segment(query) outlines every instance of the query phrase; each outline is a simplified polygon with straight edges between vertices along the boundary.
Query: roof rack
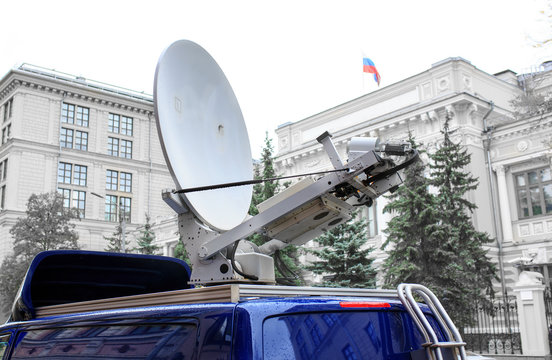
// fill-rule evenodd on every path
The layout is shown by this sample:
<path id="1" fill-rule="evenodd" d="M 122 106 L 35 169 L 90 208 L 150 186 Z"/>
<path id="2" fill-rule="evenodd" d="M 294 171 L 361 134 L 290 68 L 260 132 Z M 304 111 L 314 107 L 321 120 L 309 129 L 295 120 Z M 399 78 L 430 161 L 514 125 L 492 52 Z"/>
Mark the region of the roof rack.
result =
<path id="1" fill-rule="evenodd" d="M 436 296 L 427 288 L 418 284 L 400 284 L 397 289 L 399 298 L 413 319 L 419 329 L 422 333 L 426 341 L 424 345 L 429 359 L 443 360 L 443 353 L 442 349 L 446 348 L 458 352 L 454 358 L 466 359 L 465 344 L 458 330 Z M 431 311 L 443 329 L 445 329 L 447 341 L 439 341 L 437 335 L 427 319 L 427 315 L 423 313 L 418 302 L 414 299 L 413 292 L 422 297 L 425 303 L 430 307 Z"/>
<path id="2" fill-rule="evenodd" d="M 93 311 L 121 309 L 123 308 L 180 304 L 209 303 L 236 303 L 244 300 L 257 298 L 283 296 L 287 297 L 302 296 L 339 296 L 362 297 L 370 296 L 374 297 L 397 298 L 397 292 L 393 290 L 346 288 L 335 288 L 291 286 L 277 286 L 235 283 L 205 287 L 161 292 L 87 301 L 46 306 L 36 307 L 36 318 Z"/>

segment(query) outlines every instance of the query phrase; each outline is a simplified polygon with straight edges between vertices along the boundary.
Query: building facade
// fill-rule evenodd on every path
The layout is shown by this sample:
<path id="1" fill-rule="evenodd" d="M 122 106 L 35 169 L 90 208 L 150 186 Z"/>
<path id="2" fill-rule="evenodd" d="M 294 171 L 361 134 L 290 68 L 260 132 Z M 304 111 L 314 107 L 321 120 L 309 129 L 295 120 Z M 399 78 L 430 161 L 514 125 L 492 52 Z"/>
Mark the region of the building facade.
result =
<path id="1" fill-rule="evenodd" d="M 106 246 L 105 236 L 111 235 L 124 213 L 128 248 L 135 246 L 135 239 L 146 220 L 146 213 L 150 215 L 156 231 L 158 245 L 163 246 L 163 254 L 170 254 L 177 240 L 174 213 L 161 199 L 161 189 L 175 187 L 165 163 L 157 133 L 151 96 L 66 74 L 30 65 L 23 65 L 8 72 L 0 81 L 0 121 L 2 132 L 0 151 L 0 259 L 12 252 L 12 239 L 9 231 L 18 218 L 24 215 L 28 198 L 33 193 L 59 191 L 65 197 L 65 206 L 79 209 L 82 218 L 76 223 L 81 249 L 102 251 Z"/>
<path id="2" fill-rule="evenodd" d="M 442 139 L 441 131 L 447 111 L 452 116 L 451 129 L 454 140 L 467 148 L 472 161 L 467 170 L 480 179 L 478 188 L 467 196 L 477 205 L 472 218 L 476 229 L 489 233 L 497 241 L 489 247 L 490 256 L 499 264 L 503 264 L 505 284 L 509 289 L 516 280 L 520 267 L 529 267 L 544 273 L 548 285 L 552 276 L 552 185 L 551 171 L 552 145 L 552 112 L 530 116 L 516 116 L 511 101 L 531 89 L 541 94 L 552 94 L 552 64 L 546 63 L 531 73 L 519 75 L 509 70 L 493 75 L 483 72 L 463 58 L 450 58 L 435 64 L 424 72 L 297 122 L 283 124 L 276 129 L 278 150 L 275 162 L 278 173 L 284 175 L 299 174 L 330 169 L 331 165 L 322 147 L 315 139 L 325 131 L 329 131 L 342 158 L 346 160 L 347 144 L 352 137 L 378 137 L 383 141 L 391 139 L 406 139 L 409 130 L 428 152 L 434 152 Z M 369 245 L 375 246 L 376 267 L 385 259 L 385 250 L 379 249 L 385 240 L 385 227 L 392 214 L 381 212 L 388 200 L 381 196 L 372 207 L 365 209 Z"/>

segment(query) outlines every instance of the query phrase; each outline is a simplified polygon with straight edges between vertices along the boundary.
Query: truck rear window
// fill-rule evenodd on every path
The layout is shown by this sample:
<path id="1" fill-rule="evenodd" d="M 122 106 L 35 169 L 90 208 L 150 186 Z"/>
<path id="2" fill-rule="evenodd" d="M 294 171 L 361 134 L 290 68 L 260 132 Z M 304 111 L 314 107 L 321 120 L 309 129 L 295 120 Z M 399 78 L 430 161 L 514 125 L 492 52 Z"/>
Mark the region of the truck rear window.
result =
<path id="1" fill-rule="evenodd" d="M 421 344 L 425 342 L 423 338 L 407 313 L 399 311 L 348 311 L 346 312 L 311 313 L 283 315 L 266 319 L 263 326 L 263 347 L 264 359 L 345 359 L 349 360 L 358 359 L 387 359 L 390 355 L 395 359 L 411 359 L 410 352 L 421 349 Z"/>
<path id="2" fill-rule="evenodd" d="M 197 328 L 195 324 L 135 324 L 129 325 L 69 327 L 48 328 L 26 331 L 19 334 L 18 344 L 10 359 L 56 359 L 60 358 L 83 359 L 101 358 L 110 359 L 189 359 L 195 353 Z"/>

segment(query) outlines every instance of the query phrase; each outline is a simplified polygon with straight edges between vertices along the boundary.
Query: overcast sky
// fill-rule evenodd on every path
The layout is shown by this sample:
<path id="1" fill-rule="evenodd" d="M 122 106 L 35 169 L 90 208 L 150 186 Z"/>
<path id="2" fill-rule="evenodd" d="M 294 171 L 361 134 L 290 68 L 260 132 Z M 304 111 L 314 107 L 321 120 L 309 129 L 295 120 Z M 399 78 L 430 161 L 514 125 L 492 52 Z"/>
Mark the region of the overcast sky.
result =
<path id="1" fill-rule="evenodd" d="M 154 71 L 160 52 L 177 39 L 189 39 L 203 46 L 217 61 L 229 80 L 239 101 L 248 129 L 254 157 L 258 157 L 262 148 L 265 131 L 275 140 L 274 128 L 285 122 L 295 122 L 377 89 L 376 83 L 362 75 L 362 52 L 373 60 L 381 76 L 381 88 L 427 70 L 434 63 L 449 57 L 461 56 L 480 69 L 491 74 L 507 69 L 520 73 L 527 71 L 546 60 L 552 60 L 552 49 L 534 49 L 534 41 L 552 35 L 550 25 L 539 12 L 547 9 L 546 0 L 380 1 L 309 1 L 305 0 L 251 1 L 136 1 L 111 0 L 77 1 L 24 1 L 6 0 L 2 5 L 0 40 L 0 74 L 5 74 L 13 67 L 25 62 L 152 94 Z"/>

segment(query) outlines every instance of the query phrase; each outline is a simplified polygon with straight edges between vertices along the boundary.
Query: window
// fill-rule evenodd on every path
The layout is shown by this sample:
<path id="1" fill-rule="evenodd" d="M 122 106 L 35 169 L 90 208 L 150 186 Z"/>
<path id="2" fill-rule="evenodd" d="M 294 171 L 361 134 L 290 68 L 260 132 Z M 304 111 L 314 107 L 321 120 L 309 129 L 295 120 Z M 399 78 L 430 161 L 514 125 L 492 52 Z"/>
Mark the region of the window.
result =
<path id="1" fill-rule="evenodd" d="M 89 109 L 87 108 L 78 106 L 77 108 L 76 125 L 82 126 L 84 127 L 88 127 L 89 121 Z"/>
<path id="2" fill-rule="evenodd" d="M 129 222 L 131 221 L 131 198 L 125 197 L 120 197 L 119 202 L 120 209 L 124 216 L 126 221 Z"/>
<path id="3" fill-rule="evenodd" d="M 0 208 L 3 209 L 5 208 L 5 201 L 6 191 L 6 187 L 4 184 L 0 189 Z"/>
<path id="4" fill-rule="evenodd" d="M 188 359 L 197 358 L 197 325 L 193 323 L 170 323 L 165 326 L 153 326 L 149 324 L 140 323 L 138 324 L 98 324 L 78 326 L 53 326 L 22 331 L 18 335 L 18 341 L 11 354 L 13 359 L 58 359 L 62 358 L 78 360 L 95 359 L 132 359 L 141 360 L 158 358 L 167 359 Z M 229 358 L 230 346 L 217 348 L 216 354 L 220 357 Z M 0 344 L 9 342 L 9 335 L 0 335 Z M 156 321 L 156 318 L 148 318 L 147 321 Z M 3 350 L 0 346 L 0 359 Z"/>
<path id="5" fill-rule="evenodd" d="M 4 161 L 0 162 L 0 181 L 5 181 L 7 177 L 7 171 L 8 161 L 7 157 Z"/>
<path id="6" fill-rule="evenodd" d="M 6 143 L 11 136 L 11 124 L 8 124 L 7 126 L 3 128 L 2 132 L 2 136 L 1 143 L 2 144 Z"/>
<path id="7" fill-rule="evenodd" d="M 108 169 L 106 172 L 106 188 L 107 190 L 127 192 L 132 192 L 132 173 L 120 172 Z M 120 180 L 118 179 L 120 175 Z"/>
<path id="8" fill-rule="evenodd" d="M 79 126 L 88 127 L 89 125 L 89 108 L 78 106 L 72 104 L 64 103 L 62 105 L 61 118 L 61 122 L 69 124 L 75 124 Z"/>
<path id="9" fill-rule="evenodd" d="M 58 192 L 62 195 L 63 199 L 63 207 L 66 208 L 70 208 L 70 194 L 71 190 L 69 189 L 58 188 Z"/>
<path id="10" fill-rule="evenodd" d="M 60 162 L 58 166 L 58 183 L 60 183 L 71 184 L 71 182 L 72 164 L 68 163 Z"/>
<path id="11" fill-rule="evenodd" d="M 62 107 L 61 119 L 63 123 L 73 124 L 74 122 L 75 106 L 71 104 L 64 103 L 63 102 Z"/>
<path id="12" fill-rule="evenodd" d="M 124 158 L 131 159 L 132 157 L 132 141 L 121 139 L 120 142 L 121 142 L 120 151 L 120 156 Z"/>
<path id="13" fill-rule="evenodd" d="M 84 218 L 85 213 L 86 193 L 87 192 L 83 191 L 73 190 L 72 205 L 73 208 L 77 209 L 81 218 Z"/>
<path id="14" fill-rule="evenodd" d="M 12 115 L 13 102 L 13 98 L 10 98 L 4 105 L 4 112 L 3 121 L 6 122 Z"/>
<path id="15" fill-rule="evenodd" d="M 83 131 L 75 130 L 75 149 L 85 151 L 87 151 L 88 139 L 88 133 Z"/>
<path id="16" fill-rule="evenodd" d="M 367 208 L 366 225 L 367 223 L 367 237 L 373 237 L 377 235 L 377 203 L 375 200 L 371 207 Z"/>
<path id="17" fill-rule="evenodd" d="M 80 217 L 84 218 L 85 213 L 86 199 L 86 193 L 85 191 L 66 189 L 68 188 L 58 188 L 58 193 L 62 195 L 63 199 L 63 207 L 68 209 L 71 208 L 77 209 Z"/>
<path id="18" fill-rule="evenodd" d="M 58 183 L 69 184 L 80 186 L 87 186 L 87 166 L 83 165 L 67 163 L 63 162 L 59 162 L 58 167 Z"/>
<path id="19" fill-rule="evenodd" d="M 120 221 L 119 210 L 123 214 L 125 221 L 130 222 L 131 220 L 131 198 L 127 197 L 118 197 L 114 195 L 106 195 L 105 200 L 105 220 L 113 222 Z"/>
<path id="20" fill-rule="evenodd" d="M 106 221 L 115 222 L 118 220 L 117 211 L 117 196 L 110 195 L 106 195 L 105 198 L 105 219 Z"/>
<path id="21" fill-rule="evenodd" d="M 118 189 L 118 171 L 108 170 L 106 172 L 106 189 L 108 190 L 112 190 L 117 191 Z"/>
<path id="22" fill-rule="evenodd" d="M 64 148 L 74 148 L 80 150 L 87 151 L 88 139 L 88 133 L 79 130 L 75 130 L 67 128 L 61 128 L 60 133 L 60 146 Z"/>
<path id="23" fill-rule="evenodd" d="M 133 118 L 127 117 L 125 116 L 121 116 L 121 124 L 120 133 L 123 135 L 132 136 L 133 134 Z"/>
<path id="24" fill-rule="evenodd" d="M 121 172 L 120 177 L 120 191 L 127 192 L 132 192 L 132 174 L 130 173 Z"/>
<path id="25" fill-rule="evenodd" d="M 109 113 L 108 120 L 108 131 L 112 133 L 119 133 L 120 123 L 120 116 L 116 114 Z"/>
<path id="26" fill-rule="evenodd" d="M 119 156 L 119 140 L 118 138 L 108 137 L 108 155 L 115 156 Z"/>
<path id="27" fill-rule="evenodd" d="M 73 179 L 73 184 L 81 186 L 86 186 L 87 176 L 87 166 L 79 165 L 74 164 Z"/>
<path id="28" fill-rule="evenodd" d="M 108 137 L 108 150 L 107 148 L 108 155 L 115 156 L 119 156 L 124 158 L 131 159 L 132 157 L 132 141 L 110 137 Z M 120 143 L 120 148 L 118 147 Z"/>
<path id="29" fill-rule="evenodd" d="M 72 148 L 73 146 L 73 129 L 61 128 L 60 137 L 60 146 L 66 148 Z"/>
<path id="30" fill-rule="evenodd" d="M 133 134 L 133 118 L 117 114 L 109 113 L 108 118 L 108 132 L 130 136 L 134 135 Z"/>
<path id="31" fill-rule="evenodd" d="M 552 182 L 551 169 L 547 167 L 514 175 L 515 181 L 519 217 L 523 218 L 548 214 L 552 214 Z"/>

